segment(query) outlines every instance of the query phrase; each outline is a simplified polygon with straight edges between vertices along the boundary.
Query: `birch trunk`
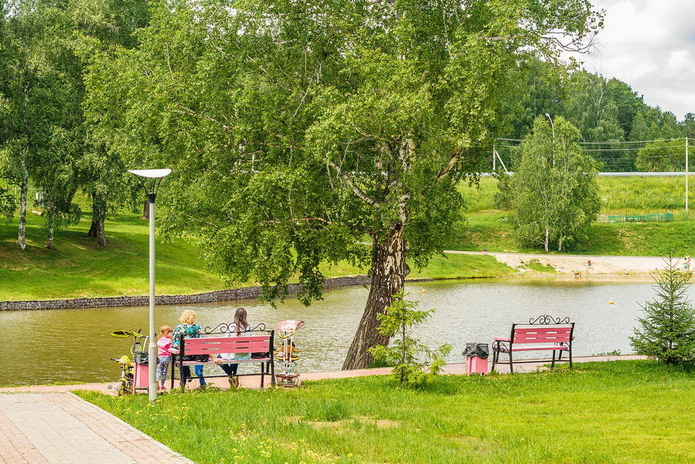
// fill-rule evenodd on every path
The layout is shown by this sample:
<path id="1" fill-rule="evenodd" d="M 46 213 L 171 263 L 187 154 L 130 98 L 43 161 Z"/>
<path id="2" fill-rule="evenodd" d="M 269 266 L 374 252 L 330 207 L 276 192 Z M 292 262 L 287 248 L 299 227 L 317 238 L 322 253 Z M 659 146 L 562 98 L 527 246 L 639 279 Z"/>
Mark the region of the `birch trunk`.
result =
<path id="1" fill-rule="evenodd" d="M 406 276 L 409 272 L 405 259 L 405 242 L 400 224 L 392 230 L 388 239 L 380 243 L 376 242 L 373 246 L 373 267 L 370 291 L 363 315 L 342 367 L 343 370 L 362 369 L 368 367 L 373 359 L 368 349 L 374 346 L 388 344 L 389 338 L 379 334 L 376 330 L 378 326 L 377 315 L 384 312 L 392 304 L 393 296 L 403 290 Z"/>
<path id="2" fill-rule="evenodd" d="M 21 250 L 26 250 L 26 220 L 27 208 L 28 186 L 28 172 L 24 169 L 22 181 L 20 185 L 19 217 L 18 240 L 18 244 Z M 22 165 L 23 169 L 24 165 Z"/>

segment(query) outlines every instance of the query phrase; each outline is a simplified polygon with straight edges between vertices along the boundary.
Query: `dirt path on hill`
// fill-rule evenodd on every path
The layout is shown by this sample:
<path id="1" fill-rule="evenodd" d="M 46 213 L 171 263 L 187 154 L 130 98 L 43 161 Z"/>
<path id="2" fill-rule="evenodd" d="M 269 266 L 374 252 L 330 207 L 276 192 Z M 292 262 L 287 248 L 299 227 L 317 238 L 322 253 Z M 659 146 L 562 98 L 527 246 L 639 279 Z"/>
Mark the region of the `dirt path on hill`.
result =
<path id="1" fill-rule="evenodd" d="M 576 277 L 603 276 L 638 276 L 649 278 L 651 273 L 665 267 L 664 257 L 608 256 L 584 255 L 525 254 L 519 253 L 475 252 L 460 252 L 452 251 L 446 253 L 480 254 L 493 256 L 499 261 L 521 272 L 535 272 L 528 267 L 528 262 L 535 261 L 542 265 L 552 267 L 559 273 L 565 275 L 572 275 Z M 678 265 L 682 265 L 681 258 Z"/>

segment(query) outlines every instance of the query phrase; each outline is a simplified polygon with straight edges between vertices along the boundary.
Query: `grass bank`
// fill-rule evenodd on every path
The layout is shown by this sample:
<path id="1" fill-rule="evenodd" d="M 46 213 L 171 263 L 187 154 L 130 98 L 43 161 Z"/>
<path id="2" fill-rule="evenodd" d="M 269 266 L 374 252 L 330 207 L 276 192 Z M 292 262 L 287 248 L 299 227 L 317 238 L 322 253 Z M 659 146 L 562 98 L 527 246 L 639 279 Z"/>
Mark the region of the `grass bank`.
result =
<path id="1" fill-rule="evenodd" d="M 128 295 L 147 295 L 149 287 L 148 222 L 133 215 L 120 215 L 107 222 L 107 247 L 100 247 L 87 235 L 89 220 L 84 218 L 79 225 L 57 232 L 56 250 L 45 249 L 45 231 L 42 226 L 42 219 L 32 214 L 28 218 L 27 233 L 28 248 L 23 253 L 16 245 L 16 224 L 2 225 L 0 231 L 0 300 L 7 301 Z M 173 241 L 158 240 L 156 251 L 156 282 L 158 294 L 187 294 L 245 286 L 253 283 L 227 282 L 208 268 L 200 256 L 200 249 L 195 241 L 178 239 Z M 413 269 L 412 278 L 478 278 L 512 274 L 513 270 L 488 256 L 458 256 L 435 257 L 425 270 Z M 322 268 L 327 277 L 366 274 L 366 270 L 345 264 L 338 266 Z"/>
<path id="2" fill-rule="evenodd" d="M 42 217 L 29 214 L 27 231 L 28 251 L 22 252 L 16 246 L 17 221 L 0 226 L 0 300 L 23 300 L 132 295 L 145 295 L 148 291 L 148 223 L 134 215 L 123 214 L 111 218 L 106 225 L 108 244 L 106 248 L 99 247 L 86 235 L 89 225 L 87 217 L 80 224 L 57 233 L 55 250 L 46 250 Z M 600 255 L 663 256 L 671 251 L 678 256 L 695 255 L 695 245 L 691 239 L 695 234 L 695 222 L 684 211 L 684 178 L 599 178 L 604 214 L 640 214 L 674 212 L 677 221 L 668 223 L 596 223 L 591 226 L 588 240 L 570 253 Z M 482 177 L 479 188 L 462 185 L 461 189 L 468 202 L 467 218 L 457 225 L 445 248 L 453 250 L 504 252 L 538 252 L 538 249 L 522 249 L 516 241 L 507 212 L 494 209 L 494 196 L 497 190 L 497 179 Z M 188 294 L 248 285 L 253 283 L 227 282 L 210 270 L 200 258 L 200 250 L 195 241 L 177 240 L 170 242 L 157 240 L 157 294 Z M 508 275 L 515 272 L 489 256 L 451 255 L 435 257 L 425 270 L 412 267 L 410 278 L 479 278 Z M 346 265 L 322 268 L 327 277 L 364 274 L 368 271 Z"/>
<path id="3" fill-rule="evenodd" d="M 674 213 L 675 221 L 662 223 L 612 223 L 598 222 L 591 225 L 586 241 L 567 253 L 601 255 L 638 256 L 664 256 L 671 252 L 678 256 L 695 253 L 695 244 L 691 239 L 695 234 L 695 222 L 691 213 L 685 213 L 684 177 L 598 177 L 602 206 L 601 215 L 643 215 L 657 213 Z M 468 209 L 465 220 L 457 225 L 447 248 L 454 250 L 486 250 L 494 252 L 538 252 L 539 249 L 522 248 L 516 241 L 512 224 L 509 219 L 510 212 L 496 209 L 494 199 L 497 189 L 497 180 L 489 176 L 481 179 L 479 186 L 461 185 L 461 191 L 467 201 Z M 689 204 L 695 206 L 695 194 L 690 194 Z"/>
<path id="4" fill-rule="evenodd" d="M 90 220 L 84 218 L 79 225 L 58 232 L 56 239 L 56 250 L 45 249 L 45 234 L 40 217 L 29 215 L 27 229 L 27 250 L 21 251 L 16 244 L 16 223 L 0 226 L 0 283 L 0 300 L 23 300 L 102 296 L 145 295 L 148 291 L 148 222 L 134 216 L 120 215 L 107 222 L 108 245 L 100 248 L 87 234 Z M 193 241 L 177 240 L 173 242 L 157 244 L 157 292 L 163 294 L 192 293 L 225 288 L 225 282 L 208 270 L 199 258 L 199 249 Z"/>
<path id="5" fill-rule="evenodd" d="M 288 390 L 172 393 L 161 397 L 155 405 L 148 405 L 146 395 L 121 399 L 87 391 L 79 394 L 198 463 L 420 463 L 686 463 L 695 461 L 695 433 L 692 428 L 694 381 L 692 373 L 647 361 L 621 361 L 575 365 L 575 370 L 560 369 L 546 373 L 476 377 L 446 376 L 419 390 L 399 389 L 389 377 L 370 377 L 305 383 L 301 389 Z"/>

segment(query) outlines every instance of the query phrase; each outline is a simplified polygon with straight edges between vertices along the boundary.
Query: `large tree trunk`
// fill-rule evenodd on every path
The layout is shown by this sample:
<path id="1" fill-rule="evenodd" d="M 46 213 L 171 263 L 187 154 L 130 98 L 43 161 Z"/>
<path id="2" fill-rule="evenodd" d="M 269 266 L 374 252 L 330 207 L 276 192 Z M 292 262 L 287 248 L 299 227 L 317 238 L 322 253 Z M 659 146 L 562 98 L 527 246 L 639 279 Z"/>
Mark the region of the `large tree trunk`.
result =
<path id="1" fill-rule="evenodd" d="M 95 238 L 98 245 L 102 246 L 106 246 L 105 225 L 106 207 L 106 203 L 98 194 L 93 194 L 92 201 L 92 220 L 90 228 L 87 236 Z"/>
<path id="2" fill-rule="evenodd" d="M 359 326 L 347 354 L 346 359 L 342 367 L 343 370 L 360 369 L 368 367 L 373 359 L 368 349 L 374 346 L 388 344 L 389 338 L 379 334 L 376 330 L 378 326 L 377 315 L 384 312 L 392 303 L 394 295 L 404 290 L 406 276 L 410 272 L 406 263 L 405 242 L 402 228 L 399 224 L 391 232 L 389 237 L 384 241 L 375 241 L 373 247 L 371 287 L 365 309 Z"/>
<path id="3" fill-rule="evenodd" d="M 24 176 L 24 177 L 20 186 L 19 217 L 18 244 L 21 250 L 26 250 L 26 220 L 27 208 L 28 186 L 28 176 Z"/>

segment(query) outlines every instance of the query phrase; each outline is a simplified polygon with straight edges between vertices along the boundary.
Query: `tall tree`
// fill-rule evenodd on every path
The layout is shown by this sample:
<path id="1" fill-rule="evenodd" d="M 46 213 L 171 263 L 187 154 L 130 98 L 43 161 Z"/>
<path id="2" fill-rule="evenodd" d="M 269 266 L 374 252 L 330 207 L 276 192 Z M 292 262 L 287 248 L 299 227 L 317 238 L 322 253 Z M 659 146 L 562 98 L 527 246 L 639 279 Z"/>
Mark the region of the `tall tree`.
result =
<path id="1" fill-rule="evenodd" d="M 371 360 L 368 348 L 389 341 L 377 331 L 377 318 L 403 289 L 409 271 L 406 256 L 420 266 L 441 249 L 463 202 L 455 187 L 463 178 L 476 178 L 499 121 L 499 107 L 509 87 L 509 69 L 534 52 L 555 56 L 561 48 L 577 45 L 601 22 L 586 0 L 560 2 L 488 0 L 376 2 L 372 0 L 232 1 L 211 0 L 194 4 L 182 0 L 158 4 L 138 51 L 123 52 L 118 59 L 93 64 L 89 81 L 91 113 L 110 149 L 142 154 L 140 165 L 166 165 L 176 170 L 162 201 L 170 203 L 165 225 L 168 231 L 201 235 L 208 258 L 225 274 L 238 280 L 256 279 L 271 297 L 284 295 L 288 280 L 296 276 L 303 285 L 300 297 L 307 301 L 319 297 L 323 278 L 318 264 L 346 259 L 368 264 L 372 282 L 365 310 L 343 368 L 364 368 Z M 371 251 L 362 246 L 365 235 L 371 238 Z"/>
<path id="2" fill-rule="evenodd" d="M 510 184 L 511 194 L 517 232 L 522 242 L 533 246 L 541 244 L 547 252 L 554 245 L 559 251 L 584 238 L 588 226 L 595 220 L 600 208 L 597 180 L 597 163 L 589 156 L 583 154 L 579 142 L 579 131 L 562 117 L 558 116 L 554 121 L 540 116 L 535 121 L 533 134 L 524 141 L 521 148 L 521 158 Z"/>
<path id="3" fill-rule="evenodd" d="M 149 21 L 148 0 L 125 1 L 119 0 L 71 0 L 68 5 L 68 10 L 75 22 L 76 32 L 75 49 L 83 65 L 93 62 L 98 57 L 102 60 L 109 60 L 117 49 L 130 49 L 137 46 L 136 32 L 147 25 Z M 124 165 L 121 153 L 110 150 L 92 134 L 99 128 L 86 123 L 84 153 L 77 165 L 80 186 L 91 199 L 92 219 L 88 235 L 94 238 L 99 245 L 106 246 L 107 241 L 105 223 L 107 213 L 128 202 L 134 187 L 139 191 L 140 187 L 124 178 Z"/>
<path id="4" fill-rule="evenodd" d="M 74 217 L 76 210 L 71 200 L 76 189 L 69 187 L 75 183 L 73 163 L 79 156 L 82 144 L 80 97 L 82 88 L 79 64 L 71 50 L 70 41 L 71 21 L 65 10 L 49 2 L 19 1 L 12 4 L 3 17 L 3 35 L 4 65 L 1 70 L 0 89 L 4 97 L 6 107 L 2 113 L 3 121 L 0 141 L 1 169 L 5 177 L 20 188 L 20 215 L 18 241 L 20 248 L 26 249 L 25 232 L 29 182 L 32 176 L 36 186 L 43 190 L 42 198 L 47 201 L 47 247 L 53 248 L 53 230 L 63 222 L 60 218 Z"/>

